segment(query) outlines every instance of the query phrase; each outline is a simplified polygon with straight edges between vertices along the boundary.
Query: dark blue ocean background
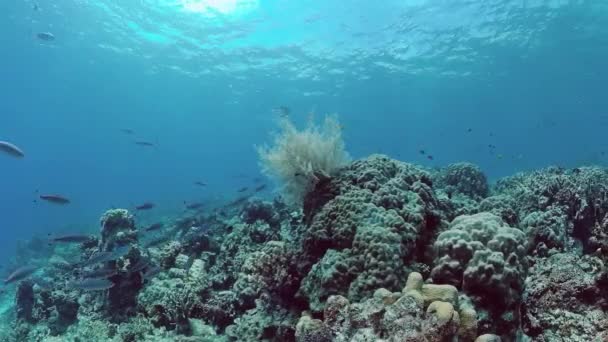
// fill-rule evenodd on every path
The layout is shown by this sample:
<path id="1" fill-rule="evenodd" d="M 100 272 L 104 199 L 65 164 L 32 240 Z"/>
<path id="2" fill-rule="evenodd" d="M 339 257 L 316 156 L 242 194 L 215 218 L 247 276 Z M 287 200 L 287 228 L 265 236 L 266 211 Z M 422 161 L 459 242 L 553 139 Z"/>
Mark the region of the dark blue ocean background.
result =
<path id="1" fill-rule="evenodd" d="M 478 164 L 492 180 L 518 172 L 553 165 L 568 167 L 606 163 L 608 118 L 608 1 L 404 0 L 361 1 L 171 0 L 41 0 L 37 1 L 5 0 L 0 2 L 0 139 L 18 144 L 27 154 L 21 161 L 1 154 L 0 261 L 12 256 L 18 240 L 55 233 L 98 230 L 98 218 L 108 207 L 132 207 L 150 200 L 158 206 L 139 218 L 151 221 L 183 210 L 183 201 L 232 199 L 260 173 L 254 145 L 268 142 L 277 117 L 273 107 L 288 106 L 292 119 L 302 125 L 309 112 L 339 114 L 348 150 L 355 159 L 375 152 L 433 168 L 464 160 Z M 36 202 L 37 192 L 63 194 L 73 201 L 68 207 Z M 51 32 L 57 39 L 48 43 L 35 37 L 38 32 Z M 154 142 L 155 148 L 134 145 L 136 139 Z M 207 182 L 206 189 L 193 185 L 193 181 Z M 121 129 L 132 129 L 136 134 L 126 135 Z M 419 153 L 422 148 L 434 161 Z"/>

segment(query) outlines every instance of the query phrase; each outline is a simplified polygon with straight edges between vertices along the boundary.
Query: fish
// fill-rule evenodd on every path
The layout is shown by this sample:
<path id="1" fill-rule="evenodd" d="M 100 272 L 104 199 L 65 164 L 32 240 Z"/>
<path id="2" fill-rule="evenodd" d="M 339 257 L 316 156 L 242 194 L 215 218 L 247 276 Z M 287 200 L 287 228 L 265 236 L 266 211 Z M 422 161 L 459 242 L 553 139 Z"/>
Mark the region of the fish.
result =
<path id="1" fill-rule="evenodd" d="M 207 186 L 207 183 L 206 183 L 199 181 L 195 181 L 194 184 L 198 186 L 204 187 Z"/>
<path id="2" fill-rule="evenodd" d="M 188 204 L 187 205 L 185 201 L 184 203 L 186 204 L 186 209 L 191 210 L 199 209 L 203 207 L 204 205 L 204 204 L 200 202 L 196 202 Z"/>
<path id="3" fill-rule="evenodd" d="M 26 154 L 21 149 L 12 143 L 5 141 L 0 141 L 0 151 L 1 151 L 13 157 L 19 158 L 23 158 Z"/>
<path id="4" fill-rule="evenodd" d="M 116 259 L 116 258 L 113 253 L 109 252 L 97 252 L 93 254 L 89 257 L 90 258 L 79 264 L 80 267 L 86 267 L 101 263 L 108 262 Z"/>
<path id="5" fill-rule="evenodd" d="M 137 145 L 147 147 L 154 147 L 157 146 L 153 143 L 145 141 L 135 141 L 134 143 Z"/>
<path id="6" fill-rule="evenodd" d="M 18 268 L 14 271 L 4 280 L 4 284 L 7 284 L 22 280 L 28 277 L 32 274 L 37 271 L 38 267 L 29 265 L 31 266 L 26 266 L 20 267 Z"/>
<path id="7" fill-rule="evenodd" d="M 246 187 L 243 187 L 239 189 L 238 188 L 237 192 L 242 193 L 248 190 L 250 188 Z"/>
<path id="8" fill-rule="evenodd" d="M 97 279 L 91 278 L 78 281 L 73 281 L 67 284 L 69 288 L 78 289 L 86 291 L 98 291 L 107 290 L 111 288 L 115 285 L 112 281 L 105 279 Z"/>
<path id="9" fill-rule="evenodd" d="M 144 259 L 140 259 L 128 270 L 132 273 L 140 272 L 150 266 L 150 264 L 148 260 Z"/>
<path id="10" fill-rule="evenodd" d="M 148 280 L 154 277 L 159 274 L 162 270 L 159 266 L 155 265 L 151 265 L 143 274 L 144 279 Z"/>
<path id="11" fill-rule="evenodd" d="M 168 240 L 168 238 L 163 236 L 164 237 L 160 237 L 150 240 L 149 240 L 144 243 L 144 247 L 148 248 L 160 245 Z"/>
<path id="12" fill-rule="evenodd" d="M 472 132 L 472 128 L 468 128 L 467 131 L 468 133 Z"/>
<path id="13" fill-rule="evenodd" d="M 36 278 L 32 279 L 33 281 L 41 290 L 45 291 L 49 291 L 53 288 L 53 284 L 50 282 L 40 277 L 34 277 Z"/>
<path id="14" fill-rule="evenodd" d="M 426 153 L 426 151 L 421 149 L 420 151 L 419 149 L 419 153 L 422 155 L 425 155 Z"/>
<path id="15" fill-rule="evenodd" d="M 428 155 L 427 158 L 427 159 L 432 160 L 434 160 L 434 157 L 432 155 Z"/>
<path id="16" fill-rule="evenodd" d="M 55 36 L 50 32 L 41 32 L 36 34 L 37 38 L 44 41 L 53 41 L 55 40 Z"/>
<path id="17" fill-rule="evenodd" d="M 124 245 L 126 246 L 121 246 L 116 248 L 115 250 L 111 252 L 113 260 L 116 260 L 121 258 L 128 254 L 130 252 L 131 248 L 129 245 Z"/>
<path id="18" fill-rule="evenodd" d="M 161 229 L 164 225 L 163 223 L 155 223 L 144 229 L 144 230 L 148 232 L 157 230 Z"/>
<path id="19" fill-rule="evenodd" d="M 135 207 L 136 210 L 147 210 L 151 209 L 155 207 L 155 204 L 150 202 L 145 202 L 147 203 L 144 203 Z"/>
<path id="20" fill-rule="evenodd" d="M 134 134 L 134 131 L 131 129 L 126 128 L 122 128 L 121 130 L 120 128 L 120 131 L 126 134 L 130 135 Z"/>
<path id="21" fill-rule="evenodd" d="M 266 189 L 267 188 L 267 184 L 263 184 L 258 186 L 254 189 L 255 194 L 256 193 L 260 192 Z"/>
<path id="22" fill-rule="evenodd" d="M 66 235 L 50 238 L 50 242 L 61 243 L 82 243 L 88 241 L 92 239 L 92 237 L 88 235 L 81 235 L 75 234 L 73 235 Z"/>
<path id="23" fill-rule="evenodd" d="M 252 197 L 248 195 L 246 195 L 238 198 L 227 204 L 227 207 L 233 207 L 244 203 Z"/>
<path id="24" fill-rule="evenodd" d="M 117 274 L 118 273 L 116 269 L 110 268 L 101 268 L 87 272 L 83 274 L 83 278 L 88 279 L 103 279 L 111 277 Z"/>
<path id="25" fill-rule="evenodd" d="M 54 194 L 49 194 L 45 195 L 40 195 L 39 198 L 50 203 L 61 205 L 65 205 L 70 203 L 69 199 L 63 196 Z"/>
<path id="26" fill-rule="evenodd" d="M 290 112 L 290 108 L 286 106 L 280 106 L 279 107 L 275 107 L 272 111 L 276 114 L 277 114 L 282 118 L 286 118 L 289 116 Z"/>

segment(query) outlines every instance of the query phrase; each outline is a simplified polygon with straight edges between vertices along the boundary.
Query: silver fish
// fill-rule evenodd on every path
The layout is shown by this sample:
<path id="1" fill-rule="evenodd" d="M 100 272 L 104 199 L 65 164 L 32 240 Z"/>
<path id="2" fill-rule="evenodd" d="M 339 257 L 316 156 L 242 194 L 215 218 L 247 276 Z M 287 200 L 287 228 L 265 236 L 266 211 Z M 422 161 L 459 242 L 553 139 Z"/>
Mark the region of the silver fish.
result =
<path id="1" fill-rule="evenodd" d="M 5 141 L 0 141 L 0 151 L 4 152 L 5 153 L 14 157 L 21 158 L 25 156 L 24 152 L 18 147 L 15 145 L 9 142 Z"/>
<path id="2" fill-rule="evenodd" d="M 37 36 L 40 40 L 47 41 L 51 41 L 55 40 L 55 36 L 52 33 L 48 32 L 41 32 L 37 34 Z"/>
<path id="3" fill-rule="evenodd" d="M 148 280 L 154 277 L 160 273 L 162 271 L 160 267 L 156 265 L 151 265 L 151 266 L 147 268 L 145 272 L 143 274 L 144 279 L 146 279 Z"/>
<path id="4" fill-rule="evenodd" d="M 7 284 L 25 279 L 26 278 L 35 272 L 38 268 L 35 266 L 24 266 L 17 269 L 8 276 L 4 281 L 5 284 Z"/>
<path id="5" fill-rule="evenodd" d="M 128 254 L 131 248 L 130 246 L 126 245 L 125 246 L 121 246 L 117 248 L 113 251 L 111 252 L 114 259 L 112 260 L 116 260 L 121 258 Z"/>
<path id="6" fill-rule="evenodd" d="M 115 260 L 113 253 L 109 252 L 97 252 L 93 254 L 92 254 L 89 259 L 79 264 L 80 267 L 86 267 L 94 265 L 100 263 L 102 263 L 110 261 Z"/>
<path id="7" fill-rule="evenodd" d="M 50 238 L 51 243 L 52 242 L 75 243 L 80 243 L 85 242 L 91 240 L 91 236 L 87 235 L 63 235 L 65 236 L 61 236 Z"/>
<path id="8" fill-rule="evenodd" d="M 68 283 L 68 287 L 75 289 L 78 289 L 86 291 L 99 291 L 106 290 L 111 288 L 116 284 L 106 279 L 86 279 L 79 281 L 75 281 Z"/>
<path id="9" fill-rule="evenodd" d="M 83 278 L 90 279 L 103 279 L 111 277 L 117 274 L 117 270 L 115 269 L 105 268 L 101 268 L 99 269 L 93 270 L 83 274 Z"/>

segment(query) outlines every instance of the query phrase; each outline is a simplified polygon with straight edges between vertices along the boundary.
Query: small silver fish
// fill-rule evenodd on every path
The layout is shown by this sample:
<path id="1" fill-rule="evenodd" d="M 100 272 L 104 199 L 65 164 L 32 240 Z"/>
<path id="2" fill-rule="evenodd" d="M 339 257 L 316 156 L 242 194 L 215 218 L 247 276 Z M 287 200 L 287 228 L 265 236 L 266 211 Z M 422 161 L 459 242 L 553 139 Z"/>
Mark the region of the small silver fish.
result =
<path id="1" fill-rule="evenodd" d="M 89 259 L 79 264 L 80 267 L 86 267 L 101 263 L 102 263 L 110 261 L 115 260 L 113 253 L 109 252 L 97 252 L 93 254 L 92 254 Z"/>
<path id="2" fill-rule="evenodd" d="M 106 268 L 101 268 L 99 269 L 93 270 L 83 274 L 83 278 L 90 279 L 103 279 L 111 277 L 117 274 L 117 270 L 116 269 Z"/>
<path id="3" fill-rule="evenodd" d="M 113 282 L 106 279 L 85 279 L 80 281 L 75 281 L 68 283 L 68 287 L 75 289 L 78 289 L 86 291 L 98 291 L 107 290 L 111 288 L 115 285 Z"/>
<path id="4" fill-rule="evenodd" d="M 88 241 L 92 239 L 91 236 L 87 235 L 80 235 L 74 234 L 76 235 L 67 235 L 49 238 L 51 242 L 62 243 L 82 243 Z"/>
<path id="5" fill-rule="evenodd" d="M 47 41 L 51 41 L 55 40 L 55 36 L 52 33 L 48 32 L 41 32 L 37 34 L 37 36 L 40 40 Z"/>
<path id="6" fill-rule="evenodd" d="M 54 194 L 49 194 L 45 195 L 40 195 L 39 198 L 50 203 L 61 205 L 65 205 L 70 203 L 69 199 L 63 196 Z"/>
<path id="7" fill-rule="evenodd" d="M 155 265 L 151 265 L 153 266 L 148 267 L 144 273 L 143 274 L 144 279 L 146 279 L 148 280 L 154 277 L 159 274 L 162 270 L 159 266 Z"/>
<path id="8" fill-rule="evenodd" d="M 0 141 L 0 151 L 1 151 L 9 155 L 14 157 L 21 158 L 25 156 L 24 152 L 20 148 L 13 144 L 9 142 L 5 141 Z"/>
<path id="9" fill-rule="evenodd" d="M 7 284 L 25 279 L 35 272 L 38 268 L 35 266 L 24 266 L 17 269 L 8 276 L 4 281 L 5 284 Z"/>

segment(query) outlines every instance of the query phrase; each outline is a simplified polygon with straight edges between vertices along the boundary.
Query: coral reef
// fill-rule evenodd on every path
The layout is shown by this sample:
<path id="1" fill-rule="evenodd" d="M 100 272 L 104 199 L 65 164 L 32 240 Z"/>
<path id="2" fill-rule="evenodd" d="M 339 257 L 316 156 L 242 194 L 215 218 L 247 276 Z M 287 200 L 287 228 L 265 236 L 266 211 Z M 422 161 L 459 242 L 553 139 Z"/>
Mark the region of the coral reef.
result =
<path id="1" fill-rule="evenodd" d="M 13 342 L 48 341 L 210 341 L 345 341 L 460 341 L 608 341 L 608 171 L 595 167 L 572 169 L 550 168 L 500 179 L 491 187 L 478 167 L 464 162 L 432 170 L 377 155 L 347 164 L 325 161 L 312 163 L 280 164 L 291 171 L 303 169 L 308 180 L 279 172 L 280 179 L 288 184 L 285 195 L 298 197 L 297 204 L 277 198 L 271 201 L 248 196 L 163 219 L 163 228 L 156 231 L 141 230 L 135 216 L 123 209 L 112 209 L 102 215 L 99 235 L 81 243 L 49 246 L 38 239 L 20 244 L 16 258 L 8 265 L 11 270 L 30 263 L 38 271 L 7 285 L 0 295 L 0 340 Z M 301 133 L 290 127 L 292 136 L 281 144 L 320 139 L 323 146 L 341 146 L 315 127 Z M 272 160 L 284 163 L 302 150 Z M 332 156 L 343 161 L 342 149 Z M 262 153 L 284 153 L 273 148 Z M 311 159 L 324 155 L 306 154 Z"/>

